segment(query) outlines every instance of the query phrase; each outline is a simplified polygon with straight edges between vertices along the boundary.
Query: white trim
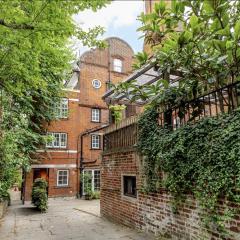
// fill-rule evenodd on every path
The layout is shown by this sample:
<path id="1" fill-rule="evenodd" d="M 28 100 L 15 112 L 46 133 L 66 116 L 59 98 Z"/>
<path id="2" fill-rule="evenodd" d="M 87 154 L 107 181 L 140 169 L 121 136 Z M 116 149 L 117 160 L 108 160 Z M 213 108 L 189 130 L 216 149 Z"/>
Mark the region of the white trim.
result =
<path id="1" fill-rule="evenodd" d="M 91 177 L 92 175 L 91 183 L 91 187 L 93 192 L 95 192 L 94 181 L 95 180 L 94 177 L 94 173 L 95 171 L 99 171 L 100 173 L 100 177 L 99 175 L 100 181 L 100 187 L 101 185 L 101 170 L 99 169 L 84 169 L 83 172 L 83 176 L 85 172 L 91 171 Z M 87 194 L 84 192 L 84 180 L 83 182 L 83 195 Z M 100 192 L 100 189 L 99 190 Z"/>
<path id="2" fill-rule="evenodd" d="M 40 149 L 35 151 L 38 152 L 54 152 L 69 153 L 77 153 L 77 150 L 50 150 L 52 149 L 48 150 L 50 149 L 46 150 Z"/>
<path id="3" fill-rule="evenodd" d="M 77 167 L 76 164 L 34 164 L 30 166 L 32 167 L 30 168 L 67 168 L 67 169 L 71 168 L 75 168 Z"/>
<path id="4" fill-rule="evenodd" d="M 79 93 L 80 91 L 81 90 L 77 90 L 71 89 L 63 88 L 64 91 L 75 92 Z"/>
<path id="5" fill-rule="evenodd" d="M 67 169 L 61 169 L 57 171 L 57 186 L 60 187 L 65 187 L 69 185 L 69 170 Z M 66 171 L 67 173 L 67 183 L 65 184 L 59 184 L 59 172 L 62 171 Z"/>
<path id="6" fill-rule="evenodd" d="M 79 99 L 75 98 L 69 98 L 68 100 L 70 101 L 79 102 Z"/>

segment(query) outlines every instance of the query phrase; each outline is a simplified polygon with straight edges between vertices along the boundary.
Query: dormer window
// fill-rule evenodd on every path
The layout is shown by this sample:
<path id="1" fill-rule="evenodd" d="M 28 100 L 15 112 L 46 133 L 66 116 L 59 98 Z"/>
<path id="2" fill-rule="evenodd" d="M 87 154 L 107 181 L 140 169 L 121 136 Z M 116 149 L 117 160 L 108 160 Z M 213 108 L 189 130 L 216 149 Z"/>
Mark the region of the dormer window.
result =
<path id="1" fill-rule="evenodd" d="M 122 67 L 123 63 L 122 65 L 122 60 L 118 59 L 114 59 L 113 62 L 113 70 L 116 72 L 120 72 L 121 74 L 122 70 Z"/>

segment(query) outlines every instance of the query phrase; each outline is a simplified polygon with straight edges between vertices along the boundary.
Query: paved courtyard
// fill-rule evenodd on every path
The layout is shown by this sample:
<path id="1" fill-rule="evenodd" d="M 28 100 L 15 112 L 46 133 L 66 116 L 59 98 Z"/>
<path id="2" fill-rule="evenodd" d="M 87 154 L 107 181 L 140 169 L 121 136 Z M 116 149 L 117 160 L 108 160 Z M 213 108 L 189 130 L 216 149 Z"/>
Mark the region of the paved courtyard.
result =
<path id="1" fill-rule="evenodd" d="M 25 204 L 24 206 L 19 203 L 15 202 L 9 209 L 3 220 L 0 220 L 0 239 L 3 240 L 69 240 L 116 240 L 150 240 L 154 239 L 153 236 L 138 232 L 137 231 L 108 221 L 100 217 L 99 210 L 99 200 L 88 201 L 75 199 L 49 199 L 49 209 L 47 213 L 41 214 L 32 207 L 30 203 Z"/>

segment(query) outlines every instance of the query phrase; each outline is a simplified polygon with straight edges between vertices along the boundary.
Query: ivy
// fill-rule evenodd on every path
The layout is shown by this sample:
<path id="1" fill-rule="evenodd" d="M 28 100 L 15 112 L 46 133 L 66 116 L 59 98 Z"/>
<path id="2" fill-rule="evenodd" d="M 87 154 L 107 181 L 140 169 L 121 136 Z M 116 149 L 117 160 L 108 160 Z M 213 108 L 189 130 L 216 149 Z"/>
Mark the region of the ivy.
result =
<path id="1" fill-rule="evenodd" d="M 157 191 L 162 187 L 166 188 L 176 199 L 183 198 L 188 194 L 192 194 L 197 200 L 204 211 L 208 215 L 203 219 L 209 226 L 209 222 L 217 224 L 218 230 L 224 230 L 223 223 L 227 216 L 231 216 L 231 212 L 227 210 L 225 214 L 219 213 L 219 200 L 223 200 L 238 203 L 240 202 L 240 124 L 240 111 L 239 109 L 228 115 L 224 114 L 218 117 L 213 117 L 205 118 L 194 124 L 188 124 L 174 131 L 168 129 L 162 128 L 158 125 L 158 113 L 157 108 L 149 108 L 143 114 L 139 120 L 139 131 L 138 150 L 144 156 L 145 172 L 146 179 L 145 188 L 148 191 Z"/>

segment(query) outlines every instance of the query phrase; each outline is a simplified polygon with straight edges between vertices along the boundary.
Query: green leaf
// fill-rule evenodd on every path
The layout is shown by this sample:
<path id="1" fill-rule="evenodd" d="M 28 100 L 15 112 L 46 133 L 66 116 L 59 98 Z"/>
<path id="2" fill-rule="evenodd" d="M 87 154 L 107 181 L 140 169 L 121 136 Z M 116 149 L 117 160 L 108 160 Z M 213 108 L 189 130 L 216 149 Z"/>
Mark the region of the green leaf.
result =
<path id="1" fill-rule="evenodd" d="M 240 20 L 238 20 L 235 25 L 234 28 L 234 36 L 236 40 L 239 39 L 240 35 Z"/>
<path id="2" fill-rule="evenodd" d="M 192 28 L 195 28 L 197 26 L 198 22 L 198 17 L 197 16 L 193 14 L 190 18 L 190 24 Z"/>

